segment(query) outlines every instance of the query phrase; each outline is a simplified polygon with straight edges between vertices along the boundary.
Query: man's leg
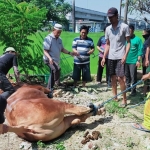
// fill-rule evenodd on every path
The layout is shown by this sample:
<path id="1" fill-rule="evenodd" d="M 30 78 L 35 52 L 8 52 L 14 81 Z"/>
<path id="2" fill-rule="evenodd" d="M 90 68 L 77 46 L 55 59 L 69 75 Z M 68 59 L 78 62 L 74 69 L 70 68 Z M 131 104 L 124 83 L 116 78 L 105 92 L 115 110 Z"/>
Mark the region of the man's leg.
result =
<path id="1" fill-rule="evenodd" d="M 130 65 L 129 64 L 125 64 L 125 75 L 126 81 L 125 79 L 126 83 L 126 88 L 129 88 L 131 84 L 131 78 L 130 69 Z"/>
<path id="2" fill-rule="evenodd" d="M 129 66 L 130 70 L 131 80 L 131 84 L 133 85 L 137 83 L 137 69 L 136 64 L 130 64 Z M 136 86 L 134 86 L 131 91 L 131 95 L 135 95 L 136 93 Z"/>
<path id="3" fill-rule="evenodd" d="M 106 63 L 105 61 L 106 65 L 106 80 L 108 87 L 111 87 L 111 78 L 109 74 L 108 59 L 107 57 L 106 59 Z"/>
<path id="4" fill-rule="evenodd" d="M 72 79 L 74 80 L 74 84 L 75 88 L 77 85 L 77 81 L 80 81 L 81 73 L 81 65 L 79 64 L 74 64 L 73 73 Z"/>
<path id="5" fill-rule="evenodd" d="M 3 123 L 5 120 L 4 113 L 7 103 L 7 98 L 14 92 L 15 92 L 14 88 L 6 77 L 5 75 L 0 73 L 0 90 L 1 88 L 4 92 L 0 95 L 0 133 L 2 133 L 3 127 Z"/>
<path id="6" fill-rule="evenodd" d="M 84 87 L 86 83 L 86 82 L 90 82 L 91 80 L 90 68 L 90 64 L 89 63 L 87 64 L 82 64 L 82 83 L 83 81 L 82 86 Z"/>
<path id="7" fill-rule="evenodd" d="M 99 58 L 98 64 L 97 77 L 97 82 L 101 82 L 102 81 L 103 67 L 101 65 L 102 58 L 100 56 Z"/>
<path id="8" fill-rule="evenodd" d="M 108 59 L 108 70 L 109 74 L 111 77 L 112 91 L 114 96 L 118 95 L 117 94 L 117 82 L 116 73 L 115 68 L 116 70 L 117 61 L 115 60 Z M 117 102 L 117 97 L 115 99 Z"/>
<path id="9" fill-rule="evenodd" d="M 124 64 L 121 63 L 121 60 L 117 60 L 116 73 L 116 74 L 118 78 L 118 80 L 120 84 L 121 91 L 124 91 L 126 88 L 124 79 L 125 75 L 124 71 L 125 67 L 124 69 Z M 126 95 L 125 91 L 123 94 L 123 99 L 122 104 L 127 104 Z"/>
<path id="10" fill-rule="evenodd" d="M 112 75 L 111 77 L 112 83 L 111 81 L 112 85 L 112 91 L 114 96 L 118 95 L 117 94 L 117 82 L 116 75 Z M 117 97 L 115 99 L 117 102 Z"/>

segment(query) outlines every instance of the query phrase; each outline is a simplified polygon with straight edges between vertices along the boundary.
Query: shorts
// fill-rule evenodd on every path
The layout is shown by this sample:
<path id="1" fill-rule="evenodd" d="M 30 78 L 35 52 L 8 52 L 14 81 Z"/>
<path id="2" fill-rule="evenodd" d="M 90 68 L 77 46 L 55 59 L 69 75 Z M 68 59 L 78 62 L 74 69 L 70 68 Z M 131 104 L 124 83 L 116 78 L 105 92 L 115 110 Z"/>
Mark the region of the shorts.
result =
<path id="1" fill-rule="evenodd" d="M 82 81 L 87 81 L 85 82 L 91 81 L 90 68 L 90 64 L 88 63 L 86 64 L 74 64 L 73 74 L 72 78 L 76 81 L 80 81 L 81 77 L 81 71 L 82 73 Z"/>
<path id="2" fill-rule="evenodd" d="M 123 64 L 121 63 L 121 59 L 117 60 L 114 60 L 108 59 L 108 71 L 110 76 L 115 75 L 119 77 L 124 77 L 125 75 L 125 64 Z"/>

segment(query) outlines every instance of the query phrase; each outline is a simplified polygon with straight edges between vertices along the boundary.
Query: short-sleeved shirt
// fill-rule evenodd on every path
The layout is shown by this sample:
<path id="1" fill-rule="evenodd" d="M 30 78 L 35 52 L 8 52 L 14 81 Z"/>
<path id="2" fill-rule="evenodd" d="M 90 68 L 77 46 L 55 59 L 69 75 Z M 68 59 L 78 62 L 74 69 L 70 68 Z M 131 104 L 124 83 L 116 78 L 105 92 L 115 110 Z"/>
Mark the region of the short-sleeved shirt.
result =
<path id="1" fill-rule="evenodd" d="M 105 50 L 106 41 L 105 36 L 101 36 L 99 40 L 98 41 L 97 46 L 98 46 L 103 50 Z M 99 53 L 99 57 L 103 58 L 104 53 L 100 52 Z"/>
<path id="2" fill-rule="evenodd" d="M 60 62 L 60 54 L 63 49 L 63 46 L 61 38 L 57 37 L 59 38 L 55 38 L 54 34 L 53 33 L 49 34 L 49 35 L 45 37 L 43 44 L 43 49 L 48 51 L 49 54 L 54 61 L 59 64 Z M 45 56 L 42 57 L 46 60 L 48 58 Z"/>
<path id="3" fill-rule="evenodd" d="M 90 62 L 90 54 L 88 54 L 89 50 L 94 49 L 94 44 L 92 39 L 88 37 L 85 39 L 84 40 L 79 37 L 75 38 L 73 41 L 72 48 L 77 50 L 78 51 L 80 55 L 79 56 L 75 56 L 74 59 L 74 63 L 77 64 L 86 64 Z"/>
<path id="4" fill-rule="evenodd" d="M 138 60 L 138 56 L 142 56 L 143 52 L 142 51 L 143 44 L 142 46 L 142 41 L 139 37 L 135 36 L 131 38 L 130 37 L 130 42 L 131 42 L 130 46 L 130 50 L 129 51 L 126 59 L 126 63 L 131 64 L 136 64 L 137 60 Z"/>
<path id="5" fill-rule="evenodd" d="M 10 69 L 14 66 L 18 67 L 17 56 L 15 54 L 7 53 L 5 55 L 4 53 L 1 57 L 0 55 L 0 72 L 5 74 L 6 75 Z"/>
<path id="6" fill-rule="evenodd" d="M 130 36 L 129 26 L 126 24 L 122 22 L 118 22 L 118 24 L 116 28 L 117 29 L 113 29 L 112 25 L 111 25 L 106 28 L 105 37 L 106 41 L 108 38 L 110 42 L 110 47 L 108 57 L 108 59 L 116 60 L 118 59 L 122 59 L 125 53 L 126 39 L 126 37 Z"/>

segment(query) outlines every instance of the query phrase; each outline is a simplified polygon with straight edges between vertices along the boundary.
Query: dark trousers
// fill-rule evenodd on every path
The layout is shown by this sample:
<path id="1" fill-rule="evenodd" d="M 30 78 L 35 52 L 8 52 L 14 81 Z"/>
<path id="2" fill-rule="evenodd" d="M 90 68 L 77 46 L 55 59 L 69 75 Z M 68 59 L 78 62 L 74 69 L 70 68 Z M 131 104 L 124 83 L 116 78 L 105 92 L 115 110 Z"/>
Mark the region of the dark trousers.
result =
<path id="1" fill-rule="evenodd" d="M 131 86 L 132 85 L 134 85 L 137 81 L 137 68 L 136 64 L 125 64 L 125 72 L 126 82 L 126 86 L 127 88 Z M 136 86 L 132 88 L 132 91 L 135 91 L 136 90 Z"/>
<path id="2" fill-rule="evenodd" d="M 104 67 L 101 66 L 101 63 L 102 59 L 103 58 L 99 57 L 98 65 L 97 74 L 97 81 L 100 82 L 102 81 L 102 76 Z M 105 61 L 106 67 L 106 80 L 107 84 L 109 84 L 110 86 L 111 81 L 110 74 L 109 76 L 108 64 L 108 60 L 106 57 Z"/>
<path id="3" fill-rule="evenodd" d="M 0 90 L 1 88 L 4 92 L 1 94 L 0 95 L 0 124 L 2 124 L 4 122 L 5 118 L 4 117 L 4 113 L 7 103 L 7 98 L 15 91 L 14 88 L 7 78 L 5 74 L 1 73 L 0 74 Z"/>
<path id="4" fill-rule="evenodd" d="M 47 88 L 50 88 L 48 89 L 53 90 L 53 88 L 55 84 L 59 85 L 60 83 L 60 77 L 61 69 L 58 64 L 54 62 L 52 65 L 48 63 L 47 65 L 49 66 L 50 70 L 51 73 L 49 77 L 48 82 Z"/>
<path id="5" fill-rule="evenodd" d="M 147 67 L 146 66 L 142 66 L 142 72 L 144 76 L 146 73 L 146 69 Z M 142 65 L 144 63 L 145 59 L 145 57 L 143 57 L 142 60 Z"/>

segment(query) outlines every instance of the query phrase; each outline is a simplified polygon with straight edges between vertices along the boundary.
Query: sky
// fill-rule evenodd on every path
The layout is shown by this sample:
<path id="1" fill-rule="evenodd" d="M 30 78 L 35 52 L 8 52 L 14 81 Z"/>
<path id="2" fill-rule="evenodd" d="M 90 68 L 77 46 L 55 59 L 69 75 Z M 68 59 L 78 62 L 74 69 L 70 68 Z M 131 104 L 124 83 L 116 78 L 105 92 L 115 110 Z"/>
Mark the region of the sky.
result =
<path id="1" fill-rule="evenodd" d="M 75 6 L 79 7 L 93 10 L 101 12 L 107 13 L 108 9 L 112 7 L 114 7 L 118 9 L 118 13 L 120 13 L 120 0 L 75 0 Z M 135 14 L 133 15 L 128 15 L 128 17 L 135 19 L 136 19 L 140 16 L 138 16 Z M 74 0 L 64 0 L 70 4 L 72 4 L 72 1 Z M 122 9 L 121 14 L 123 17 L 124 15 L 124 9 Z"/>

